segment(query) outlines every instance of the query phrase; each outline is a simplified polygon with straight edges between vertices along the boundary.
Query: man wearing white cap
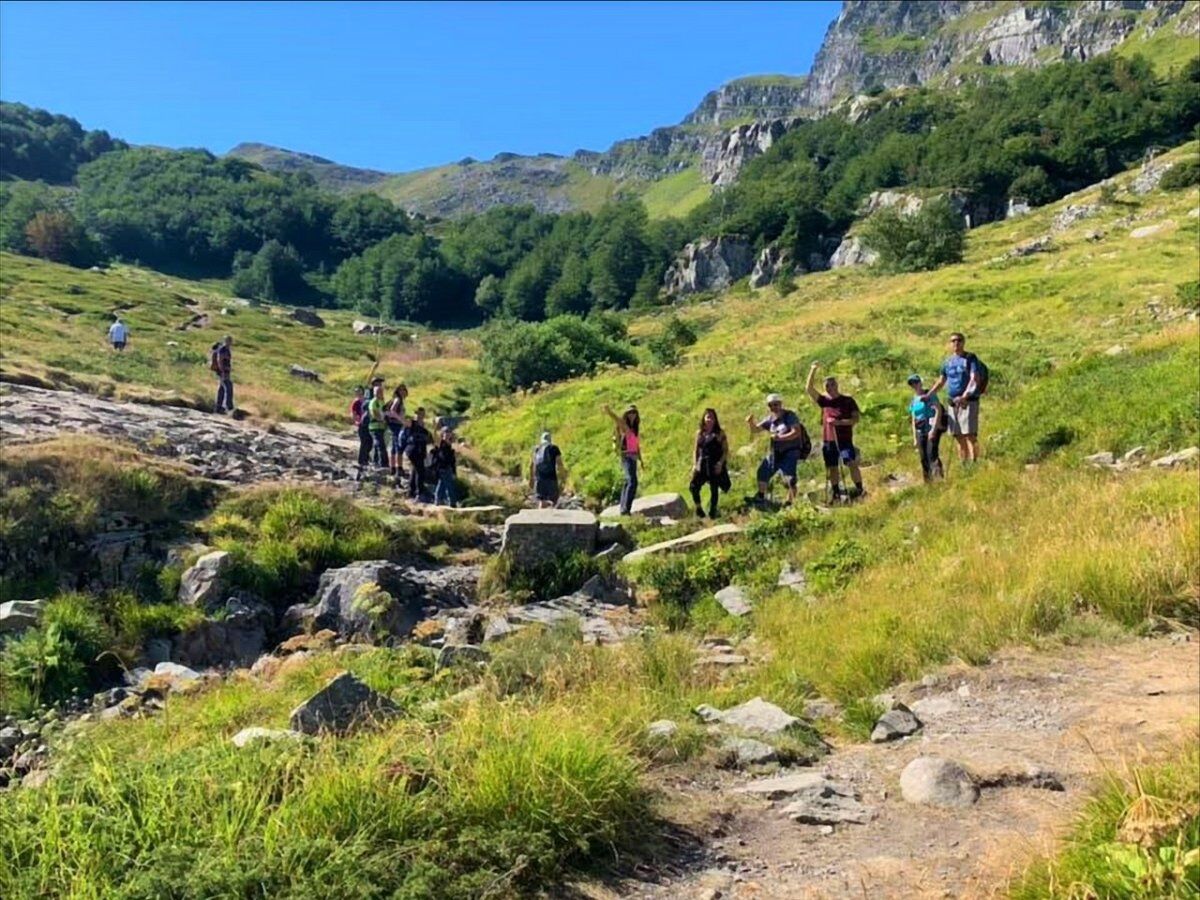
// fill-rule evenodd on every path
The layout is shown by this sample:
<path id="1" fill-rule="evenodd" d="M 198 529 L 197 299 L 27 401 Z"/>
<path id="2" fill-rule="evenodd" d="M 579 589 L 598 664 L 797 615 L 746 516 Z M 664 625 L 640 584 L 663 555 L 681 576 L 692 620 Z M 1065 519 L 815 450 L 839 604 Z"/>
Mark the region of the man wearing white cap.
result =
<path id="1" fill-rule="evenodd" d="M 560 481 L 565 479 L 567 472 L 562 460 L 561 450 L 552 442 L 550 431 L 544 431 L 541 436 L 541 440 L 532 453 L 529 481 L 538 508 L 555 506 L 560 495 Z"/>
<path id="2" fill-rule="evenodd" d="M 757 473 L 757 494 L 754 502 L 761 504 L 765 502 L 767 490 L 770 480 L 777 472 L 781 474 L 788 491 L 787 500 L 789 504 L 795 501 L 797 485 L 797 464 L 811 452 L 811 440 L 795 412 L 784 408 L 782 396 L 773 392 L 766 397 L 769 415 L 760 421 L 756 421 L 753 415 L 747 416 L 747 423 L 753 431 L 764 430 L 771 435 L 771 447 L 769 455 L 762 460 Z"/>

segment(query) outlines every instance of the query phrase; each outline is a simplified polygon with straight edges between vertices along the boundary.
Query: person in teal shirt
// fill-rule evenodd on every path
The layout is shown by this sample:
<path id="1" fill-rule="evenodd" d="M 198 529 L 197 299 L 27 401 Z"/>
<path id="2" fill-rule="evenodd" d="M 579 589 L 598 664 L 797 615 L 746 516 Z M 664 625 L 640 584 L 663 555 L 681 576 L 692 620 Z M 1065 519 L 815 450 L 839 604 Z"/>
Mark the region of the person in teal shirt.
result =
<path id="1" fill-rule="evenodd" d="M 934 479 L 943 477 L 943 468 L 939 456 L 939 448 L 941 437 L 947 428 L 945 411 L 936 394 L 932 392 L 926 396 L 920 375 L 912 374 L 906 381 L 913 391 L 913 397 L 909 407 L 914 448 L 918 449 L 924 480 L 928 483 Z"/>

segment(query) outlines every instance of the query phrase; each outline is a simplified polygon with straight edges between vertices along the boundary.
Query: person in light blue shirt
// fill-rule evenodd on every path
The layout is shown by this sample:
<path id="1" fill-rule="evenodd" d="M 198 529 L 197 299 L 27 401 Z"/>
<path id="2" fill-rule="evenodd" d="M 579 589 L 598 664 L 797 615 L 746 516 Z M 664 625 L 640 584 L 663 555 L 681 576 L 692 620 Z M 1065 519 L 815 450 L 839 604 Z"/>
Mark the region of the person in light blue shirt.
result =
<path id="1" fill-rule="evenodd" d="M 114 316 L 114 320 L 108 330 L 108 337 L 113 348 L 118 352 L 122 352 L 127 344 L 129 336 L 129 329 L 119 316 Z"/>
<path id="2" fill-rule="evenodd" d="M 920 375 L 913 374 L 906 380 L 914 394 L 909 408 L 914 448 L 918 449 L 924 478 L 927 483 L 934 479 L 943 477 L 943 468 L 939 456 L 939 446 L 941 437 L 946 429 L 946 417 L 944 409 L 935 392 L 925 393 Z"/>

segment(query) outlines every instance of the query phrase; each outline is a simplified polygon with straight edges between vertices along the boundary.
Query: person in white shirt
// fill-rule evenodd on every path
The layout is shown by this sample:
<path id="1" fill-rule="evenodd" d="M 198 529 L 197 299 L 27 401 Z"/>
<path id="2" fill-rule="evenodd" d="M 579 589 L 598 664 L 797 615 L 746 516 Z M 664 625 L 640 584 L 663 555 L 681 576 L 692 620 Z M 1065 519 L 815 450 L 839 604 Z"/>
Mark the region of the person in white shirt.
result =
<path id="1" fill-rule="evenodd" d="M 128 341 L 129 335 L 129 329 L 119 316 L 115 316 L 113 321 L 108 331 L 108 337 L 113 348 L 118 351 L 123 351 Z"/>

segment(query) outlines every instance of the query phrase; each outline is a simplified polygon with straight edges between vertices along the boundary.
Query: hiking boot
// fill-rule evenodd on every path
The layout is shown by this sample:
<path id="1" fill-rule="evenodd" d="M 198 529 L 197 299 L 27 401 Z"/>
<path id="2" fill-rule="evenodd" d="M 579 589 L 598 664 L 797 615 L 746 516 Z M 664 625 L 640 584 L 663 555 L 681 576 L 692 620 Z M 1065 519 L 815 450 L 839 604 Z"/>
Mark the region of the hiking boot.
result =
<path id="1" fill-rule="evenodd" d="M 712 519 L 714 520 L 718 518 L 718 511 L 715 506 L 708 509 L 708 518 Z"/>
<path id="2" fill-rule="evenodd" d="M 696 518 L 704 518 L 705 513 L 703 509 L 700 505 L 696 505 L 694 510 Z"/>

